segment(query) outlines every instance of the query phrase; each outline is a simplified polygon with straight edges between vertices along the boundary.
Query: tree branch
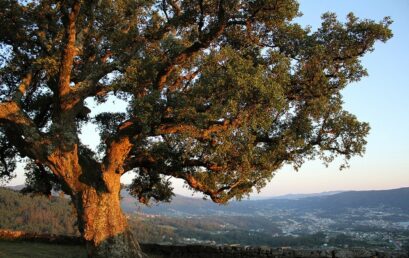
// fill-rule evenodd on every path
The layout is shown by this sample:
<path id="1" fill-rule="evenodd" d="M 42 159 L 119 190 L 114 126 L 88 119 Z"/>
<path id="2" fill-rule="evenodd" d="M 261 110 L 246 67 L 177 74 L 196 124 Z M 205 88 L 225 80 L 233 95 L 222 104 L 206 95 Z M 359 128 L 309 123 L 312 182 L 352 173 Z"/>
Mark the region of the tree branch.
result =
<path id="1" fill-rule="evenodd" d="M 0 125 L 5 128 L 6 135 L 13 145 L 18 149 L 20 153 L 34 159 L 45 159 L 46 147 L 49 143 L 47 139 L 43 137 L 41 133 L 31 119 L 23 112 L 18 104 L 14 102 L 4 102 L 0 104 Z"/>
<path id="2" fill-rule="evenodd" d="M 235 195 L 232 191 L 241 187 L 246 190 L 257 182 L 257 180 L 253 182 L 247 182 L 241 179 L 238 179 L 234 182 L 216 189 L 213 189 L 207 185 L 202 183 L 198 180 L 191 174 L 178 174 L 174 177 L 184 179 L 191 188 L 198 191 L 202 192 L 207 195 L 211 198 L 213 202 L 221 204 L 226 203 L 229 199 Z"/>
<path id="3" fill-rule="evenodd" d="M 236 128 L 241 124 L 242 120 L 241 118 L 237 118 L 230 120 L 225 120 L 222 122 L 217 122 L 213 123 L 207 128 L 203 129 L 196 126 L 192 124 L 183 124 L 179 123 L 173 124 L 162 124 L 155 132 L 156 135 L 162 135 L 180 133 L 184 133 L 188 132 L 191 137 L 202 140 L 210 140 L 213 133 L 218 133 L 222 131 L 225 131 L 230 128 Z"/>
<path id="4" fill-rule="evenodd" d="M 176 79 L 168 88 L 169 91 L 172 92 L 173 92 L 178 89 L 180 85 L 181 85 L 183 81 L 188 81 L 187 85 L 199 74 L 200 70 L 199 69 L 191 73 L 184 76 L 181 76 Z"/>
<path id="5" fill-rule="evenodd" d="M 127 171 L 124 168 L 124 164 L 133 146 L 132 138 L 139 133 L 140 133 L 141 129 L 135 121 L 129 120 L 122 123 L 118 128 L 116 136 L 107 140 L 107 148 L 105 157 L 103 159 L 103 171 L 111 173 L 122 174 Z"/>
<path id="6" fill-rule="evenodd" d="M 76 54 L 75 42 L 76 40 L 76 20 L 80 10 L 81 5 L 81 1 L 75 0 L 71 8 L 71 12 L 68 15 L 68 22 L 66 25 L 66 33 L 67 41 L 65 49 L 64 48 L 61 64 L 59 73 L 58 96 L 61 98 L 67 95 L 71 90 L 70 85 L 70 81 L 73 62 L 73 59 Z M 70 105 L 66 106 L 63 102 L 61 105 L 62 111 L 70 107 Z"/>
<path id="7" fill-rule="evenodd" d="M 26 92 L 28 88 L 31 83 L 33 75 L 31 71 L 26 74 L 26 75 L 22 80 L 17 90 L 14 94 L 12 100 L 15 102 L 20 104 L 22 98 Z"/>
<path id="8" fill-rule="evenodd" d="M 220 0 L 218 12 L 217 17 L 217 21 L 214 26 L 214 27 L 210 29 L 208 33 L 203 36 L 197 41 L 182 51 L 163 66 L 161 70 L 158 73 L 156 80 L 154 84 L 154 88 L 158 90 L 162 90 L 166 82 L 168 77 L 176 65 L 179 65 L 196 53 L 202 49 L 208 47 L 211 43 L 214 40 L 220 36 L 224 30 L 227 24 L 226 16 L 223 4 L 224 4 L 224 0 Z"/>

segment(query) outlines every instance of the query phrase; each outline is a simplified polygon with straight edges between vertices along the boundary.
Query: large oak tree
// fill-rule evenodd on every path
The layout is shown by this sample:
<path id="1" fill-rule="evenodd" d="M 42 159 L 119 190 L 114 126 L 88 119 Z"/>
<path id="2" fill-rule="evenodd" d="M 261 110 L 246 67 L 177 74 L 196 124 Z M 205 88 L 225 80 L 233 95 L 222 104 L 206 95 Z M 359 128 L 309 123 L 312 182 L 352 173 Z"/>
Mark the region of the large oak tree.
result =
<path id="1" fill-rule="evenodd" d="M 6 179 L 12 177 L 16 163 L 23 157 L 28 164 L 27 174 L 30 187 L 46 193 L 57 186 L 70 196 L 77 211 L 79 230 L 86 241 L 90 257 L 141 257 L 142 253 L 127 227 L 126 219 L 119 206 L 120 176 L 133 170 L 136 176 L 129 189 L 141 202 L 170 200 L 172 193 L 169 177 L 183 179 L 190 188 L 203 193 L 217 203 L 223 203 L 232 198 L 240 199 L 252 191 L 261 189 L 283 164 L 292 164 L 296 169 L 306 160 L 318 157 L 329 163 L 337 156 L 343 156 L 347 160 L 354 155 L 362 155 L 369 126 L 357 120 L 355 116 L 343 110 L 341 91 L 346 85 L 367 75 L 359 60 L 366 53 L 372 51 L 376 40 L 384 42 L 392 36 L 389 18 L 379 22 L 358 19 L 351 13 L 343 24 L 331 13 L 323 14 L 321 27 L 314 32 L 291 21 L 299 15 L 297 2 L 293 0 L 93 0 L 37 1 L 0 0 L 0 54 L 0 176 Z M 114 96 L 128 102 L 126 112 L 104 112 L 90 118 L 89 98 L 99 105 Z M 81 143 L 79 136 L 84 124 L 96 123 L 102 140 L 97 151 Z"/>

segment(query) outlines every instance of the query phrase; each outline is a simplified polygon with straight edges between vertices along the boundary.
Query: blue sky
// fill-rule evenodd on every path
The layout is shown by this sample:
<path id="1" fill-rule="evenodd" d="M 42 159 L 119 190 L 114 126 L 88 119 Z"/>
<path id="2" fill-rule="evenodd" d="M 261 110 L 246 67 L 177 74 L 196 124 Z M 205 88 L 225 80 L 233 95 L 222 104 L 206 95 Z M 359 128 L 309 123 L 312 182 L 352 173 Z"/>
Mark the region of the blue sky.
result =
<path id="1" fill-rule="evenodd" d="M 395 36 L 385 44 L 381 43 L 376 44 L 374 52 L 366 55 L 363 59 L 363 63 L 369 72 L 369 76 L 347 87 L 343 92 L 346 109 L 357 116 L 359 120 L 369 122 L 371 127 L 366 154 L 362 157 L 353 158 L 350 162 L 350 168 L 339 172 L 339 161 L 335 161 L 328 167 L 323 166 L 320 160 L 307 162 L 297 173 L 291 166 L 286 166 L 277 173 L 273 179 L 261 192 L 258 196 L 269 196 L 293 193 L 308 193 L 339 190 L 385 189 L 409 186 L 409 113 L 409 85 L 407 77 L 409 73 L 409 52 L 407 47 L 409 40 L 409 0 L 386 1 L 385 0 L 302 0 L 300 4 L 300 10 L 304 15 L 296 21 L 304 25 L 311 25 L 314 30 L 319 26 L 321 14 L 328 11 L 337 13 L 339 19 L 344 20 L 347 14 L 352 11 L 357 17 L 372 19 L 377 21 L 381 20 L 386 16 L 390 16 L 394 22 L 391 27 Z M 94 146 L 97 138 L 93 127 L 89 126 L 83 131 L 83 138 L 85 142 Z M 180 194 L 190 194 L 181 181 L 174 181 L 175 191 Z M 14 185 L 24 183 L 20 171 L 19 176 L 10 183 Z M 130 182 L 130 175 L 124 177 L 124 182 Z M 116 103 L 116 106 L 125 106 L 124 103 Z M 106 106 L 108 110 L 113 107 Z"/>

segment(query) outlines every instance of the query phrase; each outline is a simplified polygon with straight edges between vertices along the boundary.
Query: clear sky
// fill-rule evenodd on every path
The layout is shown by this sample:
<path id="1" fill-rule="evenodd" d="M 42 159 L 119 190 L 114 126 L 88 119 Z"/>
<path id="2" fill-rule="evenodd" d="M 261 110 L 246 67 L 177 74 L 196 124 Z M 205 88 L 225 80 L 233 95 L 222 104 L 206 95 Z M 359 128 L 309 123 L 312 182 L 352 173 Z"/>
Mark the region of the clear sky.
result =
<path id="1" fill-rule="evenodd" d="M 409 40 L 409 0 L 397 0 L 391 1 L 379 0 L 301 0 L 300 9 L 304 15 L 296 21 L 306 26 L 310 24 L 314 30 L 319 26 L 321 14 L 328 11 L 337 13 L 339 19 L 344 20 L 348 12 L 353 12 L 357 17 L 372 19 L 378 21 L 389 15 L 394 22 L 391 27 L 395 36 L 385 44 L 381 43 L 376 44 L 374 52 L 367 54 L 362 61 L 369 73 L 369 77 L 365 77 L 359 82 L 349 86 L 343 92 L 346 109 L 357 116 L 359 120 L 369 122 L 372 129 L 368 138 L 367 150 L 364 156 L 351 159 L 349 169 L 338 171 L 339 163 L 335 162 L 328 167 L 323 166 L 320 160 L 307 162 L 297 173 L 291 166 L 286 166 L 278 172 L 273 179 L 261 192 L 258 196 L 273 196 L 294 193 L 311 193 L 327 191 L 348 190 L 385 189 L 403 187 L 409 187 L 409 84 L 408 80 L 409 72 L 409 52 L 407 47 Z M 97 137 L 92 126 L 88 126 L 83 132 L 82 137 L 87 144 L 95 146 Z M 190 194 L 181 181 L 175 181 L 174 185 L 176 193 L 183 194 Z M 20 166 L 17 178 L 10 182 L 10 185 L 22 184 L 24 180 Z M 130 175 L 124 177 L 124 182 L 130 182 Z M 116 102 L 115 107 L 123 106 L 124 103 Z M 109 110 L 113 107 L 107 106 L 103 109 Z"/>

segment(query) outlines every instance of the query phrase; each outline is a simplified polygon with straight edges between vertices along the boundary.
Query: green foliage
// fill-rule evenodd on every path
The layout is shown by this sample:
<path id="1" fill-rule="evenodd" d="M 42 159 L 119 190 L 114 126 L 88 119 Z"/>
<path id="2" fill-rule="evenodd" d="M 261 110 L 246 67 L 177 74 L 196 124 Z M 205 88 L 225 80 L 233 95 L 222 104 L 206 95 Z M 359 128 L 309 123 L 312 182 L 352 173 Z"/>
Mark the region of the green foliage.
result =
<path id="1" fill-rule="evenodd" d="M 0 128 L 0 185 L 2 182 L 6 182 L 10 180 L 15 176 L 14 171 L 16 167 L 16 163 L 18 159 L 18 153 L 15 147 L 9 142 L 7 138 L 4 134 Z"/>
<path id="2" fill-rule="evenodd" d="M 84 159 L 91 159 L 85 164 L 97 164 L 103 159 L 95 158 L 110 152 L 110 143 L 125 137 L 132 143 L 132 150 L 124 156 L 123 170 L 138 172 L 130 191 L 145 203 L 150 199 L 169 200 L 172 192 L 167 179 L 171 177 L 184 179 L 193 190 L 200 191 L 221 204 L 232 198 L 241 199 L 254 190 L 260 190 L 283 164 L 290 164 L 298 169 L 306 160 L 320 158 L 327 164 L 340 155 L 347 160 L 364 152 L 369 126 L 343 110 L 341 90 L 351 83 L 359 80 L 368 74 L 359 59 L 372 50 L 376 41 L 385 42 L 392 37 L 390 17 L 378 22 L 359 19 L 350 13 L 345 23 L 339 22 L 335 14 L 327 13 L 322 16 L 322 26 L 315 32 L 291 21 L 299 15 L 297 0 L 289 0 L 153 1 L 103 1 L 83 1 L 76 22 L 75 54 L 70 76 L 70 80 L 75 107 L 67 119 L 75 116 L 75 134 L 80 131 L 85 122 L 98 124 L 101 140 L 98 156 L 81 143 L 77 136 L 66 137 L 67 142 L 76 142 Z M 0 0 L 0 23 L 11 27 L 0 32 L 0 44 L 6 53 L 0 71 L 0 101 L 10 99 L 27 72 L 33 71 L 33 81 L 21 101 L 22 108 L 44 137 L 60 136 L 56 129 L 66 126 L 56 124 L 59 76 L 61 60 L 67 43 L 65 39 L 67 19 L 73 1 L 29 1 L 25 4 L 9 0 Z M 126 113 L 106 112 L 89 119 L 85 99 L 93 96 L 101 105 L 111 94 L 129 103 Z M 0 176 L 9 176 L 15 162 L 16 151 L 11 147 L 1 148 Z M 9 141 L 0 132 L 1 146 L 9 146 Z M 42 178 L 53 181 L 46 172 Z M 33 181 L 37 173 L 34 168 L 33 175 L 29 180 Z"/>
<path id="3" fill-rule="evenodd" d="M 52 191 L 57 191 L 61 190 L 59 182 L 53 173 L 46 168 L 41 165 L 36 164 L 32 163 L 28 163 L 25 168 L 25 174 L 26 178 L 25 181 L 25 185 L 21 192 L 27 194 L 29 193 L 34 194 L 40 194 L 51 197 Z"/>
<path id="4" fill-rule="evenodd" d="M 170 181 L 161 176 L 156 173 L 150 173 L 150 171 L 141 171 L 138 176 L 135 177 L 131 184 L 128 188 L 130 194 L 138 197 L 138 198 L 141 203 L 148 204 L 151 198 L 157 202 L 161 201 L 170 202 L 172 196 L 174 196 L 173 192 L 173 188 Z"/>
<path id="5" fill-rule="evenodd" d="M 94 120 L 97 125 L 98 125 L 100 134 L 101 141 L 99 146 L 98 148 L 101 152 L 106 148 L 105 143 L 106 140 L 110 137 L 115 134 L 116 129 L 121 122 L 125 119 L 125 114 L 123 113 L 113 113 L 105 112 L 99 114 L 95 116 Z"/>

